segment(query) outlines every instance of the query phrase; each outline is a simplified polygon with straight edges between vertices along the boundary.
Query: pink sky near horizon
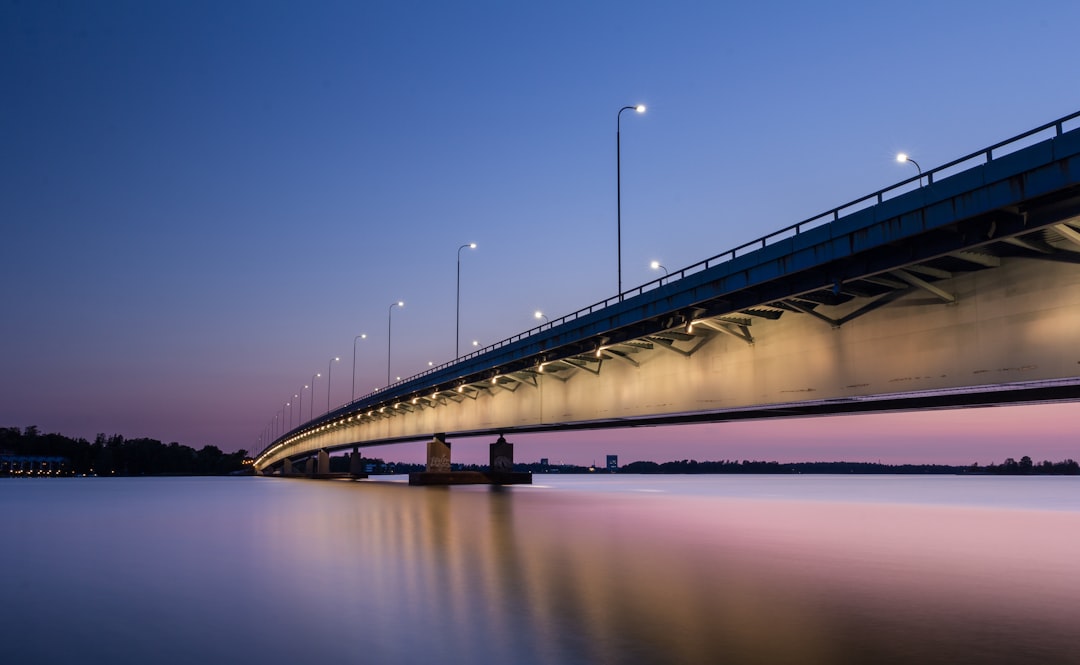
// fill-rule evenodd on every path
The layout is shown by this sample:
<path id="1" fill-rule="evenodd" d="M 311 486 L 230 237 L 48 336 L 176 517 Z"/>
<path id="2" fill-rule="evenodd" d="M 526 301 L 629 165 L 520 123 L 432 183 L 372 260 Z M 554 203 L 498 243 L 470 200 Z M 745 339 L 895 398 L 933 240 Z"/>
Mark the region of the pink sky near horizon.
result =
<path id="1" fill-rule="evenodd" d="M 757 460 L 787 462 L 837 461 L 959 465 L 1001 463 L 1009 456 L 1017 460 L 1026 455 L 1038 462 L 1080 458 L 1080 403 L 1050 404 L 764 420 L 625 429 L 600 432 L 568 432 L 506 436 L 515 446 L 515 461 L 532 463 L 546 457 L 552 463 L 604 465 L 606 454 L 618 454 L 620 465 L 639 460 L 668 461 L 685 459 L 710 460 Z M 422 463 L 426 452 L 423 442 L 365 448 L 362 454 L 391 461 Z M 453 462 L 487 464 L 489 441 L 481 439 L 451 439 Z"/>

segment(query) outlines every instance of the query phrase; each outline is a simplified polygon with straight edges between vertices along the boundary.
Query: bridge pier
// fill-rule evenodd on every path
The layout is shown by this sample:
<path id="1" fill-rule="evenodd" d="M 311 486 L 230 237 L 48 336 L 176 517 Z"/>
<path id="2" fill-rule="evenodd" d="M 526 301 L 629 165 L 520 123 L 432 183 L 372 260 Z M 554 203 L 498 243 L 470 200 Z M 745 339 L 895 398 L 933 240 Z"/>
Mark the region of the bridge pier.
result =
<path id="1" fill-rule="evenodd" d="M 365 478 L 369 475 L 364 472 L 363 459 L 357 447 L 354 447 L 349 459 L 349 474 L 354 478 Z"/>
<path id="2" fill-rule="evenodd" d="M 447 441 L 444 433 L 436 433 L 427 445 L 426 471 L 409 474 L 409 485 L 503 484 L 531 484 L 531 473 L 513 473 L 513 444 L 506 442 L 502 436 L 490 446 L 489 455 L 490 467 L 487 473 L 475 471 L 451 471 L 451 444 Z"/>
<path id="3" fill-rule="evenodd" d="M 283 460 L 282 471 L 282 476 L 290 476 L 294 474 L 293 464 L 291 459 L 287 458 Z"/>
<path id="4" fill-rule="evenodd" d="M 514 463 L 513 444 L 507 441 L 501 434 L 494 443 L 490 444 L 489 451 L 489 469 L 488 476 L 493 484 L 531 484 L 531 472 L 514 472 L 513 467 Z"/>

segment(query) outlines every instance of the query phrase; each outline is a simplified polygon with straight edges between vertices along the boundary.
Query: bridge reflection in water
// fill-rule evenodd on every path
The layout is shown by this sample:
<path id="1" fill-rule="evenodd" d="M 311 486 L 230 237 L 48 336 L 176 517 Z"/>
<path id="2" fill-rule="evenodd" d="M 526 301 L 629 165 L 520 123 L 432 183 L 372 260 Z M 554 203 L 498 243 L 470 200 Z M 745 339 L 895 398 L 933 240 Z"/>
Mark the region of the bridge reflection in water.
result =
<path id="1" fill-rule="evenodd" d="M 326 649 L 370 662 L 421 663 L 787 663 L 1068 662 L 1073 631 L 1080 620 L 1080 578 L 1074 571 L 1080 513 L 1065 512 L 720 496 L 714 490 L 728 478 L 650 480 L 619 477 L 605 490 L 574 491 L 571 479 L 557 479 L 562 488 L 410 488 L 385 483 L 288 483 L 293 489 L 262 511 L 277 526 L 264 532 L 262 567 L 278 594 L 297 607 L 287 630 L 304 637 L 314 656 Z M 943 478 L 942 483 L 993 483 L 1021 479 Z M 677 496 L 659 483 L 679 483 L 691 493 Z M 796 479 L 759 477 L 754 483 L 789 483 Z M 904 478 L 872 482 L 929 482 Z M 255 648 L 270 658 L 270 643 Z M 848 480 L 818 478 L 808 482 L 843 482 Z"/>

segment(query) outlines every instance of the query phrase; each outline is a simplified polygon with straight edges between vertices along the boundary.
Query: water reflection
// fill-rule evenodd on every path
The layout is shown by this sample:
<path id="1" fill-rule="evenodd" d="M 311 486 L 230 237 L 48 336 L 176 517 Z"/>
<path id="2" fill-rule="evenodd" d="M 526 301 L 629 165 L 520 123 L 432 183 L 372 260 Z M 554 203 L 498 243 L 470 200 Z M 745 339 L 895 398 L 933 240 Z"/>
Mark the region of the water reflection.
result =
<path id="1" fill-rule="evenodd" d="M 403 645 L 406 662 L 434 653 L 453 662 L 498 661 L 548 663 L 685 663 L 1032 662 L 1067 660 L 1072 627 L 1080 616 L 1080 577 L 1075 574 L 1078 516 L 1073 513 L 944 507 L 749 500 L 695 496 L 583 493 L 524 488 L 495 492 L 474 488 L 413 488 L 367 485 L 339 490 L 356 499 L 345 530 L 339 508 L 308 517 L 305 535 L 289 541 L 287 568 L 325 556 L 349 571 L 347 588 L 379 601 L 369 610 L 394 616 L 379 623 L 380 634 L 415 635 L 416 644 Z"/>
<path id="2" fill-rule="evenodd" d="M 0 483 L 0 497 L 21 537 L 0 549 L 0 566 L 40 585 L 9 584 L 0 590 L 0 628 L 25 638 L 16 642 L 13 662 L 210 663 L 238 662 L 523 663 L 1077 663 L 1070 646 L 1080 615 L 1080 578 L 1074 567 L 1080 553 L 1080 512 L 835 500 L 844 490 L 833 488 L 831 500 L 798 500 L 783 478 L 760 478 L 750 499 L 721 480 L 621 479 L 601 488 L 561 478 L 550 488 L 414 488 L 392 483 L 347 483 L 273 479 L 148 481 L 105 479 L 67 484 Z M 1052 499 L 1066 504 L 1077 496 L 1074 482 Z M 74 645 L 50 639 L 58 633 L 76 641 Z"/>

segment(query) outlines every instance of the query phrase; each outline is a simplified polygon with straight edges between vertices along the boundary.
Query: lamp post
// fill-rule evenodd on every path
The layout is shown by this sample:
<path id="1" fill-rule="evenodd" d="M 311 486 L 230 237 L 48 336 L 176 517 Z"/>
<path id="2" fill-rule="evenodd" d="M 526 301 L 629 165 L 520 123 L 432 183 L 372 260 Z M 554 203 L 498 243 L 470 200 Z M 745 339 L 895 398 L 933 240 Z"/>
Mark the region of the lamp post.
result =
<path id="1" fill-rule="evenodd" d="M 458 247 L 457 254 L 457 285 L 456 308 L 456 323 L 455 346 L 455 359 L 460 358 L 460 346 L 459 342 L 460 324 L 460 264 L 461 250 L 467 248 L 474 249 L 477 247 L 476 243 L 468 243 Z"/>
<path id="2" fill-rule="evenodd" d="M 897 162 L 903 163 L 906 162 L 910 162 L 916 166 L 918 172 L 919 178 L 919 186 L 922 187 L 922 173 L 921 168 L 917 162 L 905 153 L 902 152 L 897 154 L 896 158 Z"/>
<path id="3" fill-rule="evenodd" d="M 669 274 L 668 270 L 662 265 L 657 261 L 655 260 L 650 263 L 650 268 L 654 270 L 660 269 L 664 271 L 665 276 L 668 276 Z"/>
<path id="4" fill-rule="evenodd" d="M 621 273 L 621 142 L 620 138 L 621 122 L 621 113 L 626 110 L 633 110 L 639 113 L 645 113 L 646 107 L 640 104 L 635 106 L 625 106 L 620 109 L 617 115 L 617 258 L 618 280 L 618 293 L 620 301 L 622 300 Z"/>
<path id="5" fill-rule="evenodd" d="M 387 385 L 389 386 L 391 382 L 391 343 L 392 321 L 392 314 L 394 307 L 404 307 L 404 301 L 399 301 L 390 305 L 388 311 L 388 335 L 387 372 Z"/>
<path id="6" fill-rule="evenodd" d="M 363 333 L 354 337 L 352 372 L 352 386 L 351 401 L 355 401 L 355 382 L 356 360 L 356 342 L 361 339 L 366 339 L 366 334 Z"/>
<path id="7" fill-rule="evenodd" d="M 538 310 L 534 312 L 534 318 L 538 319 L 543 319 L 543 323 L 550 323 L 548 318 L 542 311 Z"/>
<path id="8" fill-rule="evenodd" d="M 292 402 L 290 402 L 290 428 L 292 428 L 293 415 L 292 414 Z M 294 394 L 293 398 L 293 402 L 299 399 L 299 394 Z M 297 425 L 299 424 L 297 421 Z"/>
<path id="9" fill-rule="evenodd" d="M 309 389 L 309 385 L 304 384 L 297 396 L 298 402 L 298 422 L 302 417 L 302 394 L 304 389 Z"/>
<path id="10" fill-rule="evenodd" d="M 311 405 L 309 408 L 309 420 L 313 420 L 313 415 L 314 391 L 315 379 L 321 377 L 321 373 L 316 373 L 311 380 L 311 390 L 312 394 L 310 400 Z"/>
<path id="11" fill-rule="evenodd" d="M 339 362 L 340 358 L 335 356 L 329 361 L 328 366 L 328 376 L 327 399 L 327 409 L 326 413 L 329 413 L 330 409 L 331 392 L 332 382 L 331 384 L 332 372 L 332 367 L 335 362 Z"/>

